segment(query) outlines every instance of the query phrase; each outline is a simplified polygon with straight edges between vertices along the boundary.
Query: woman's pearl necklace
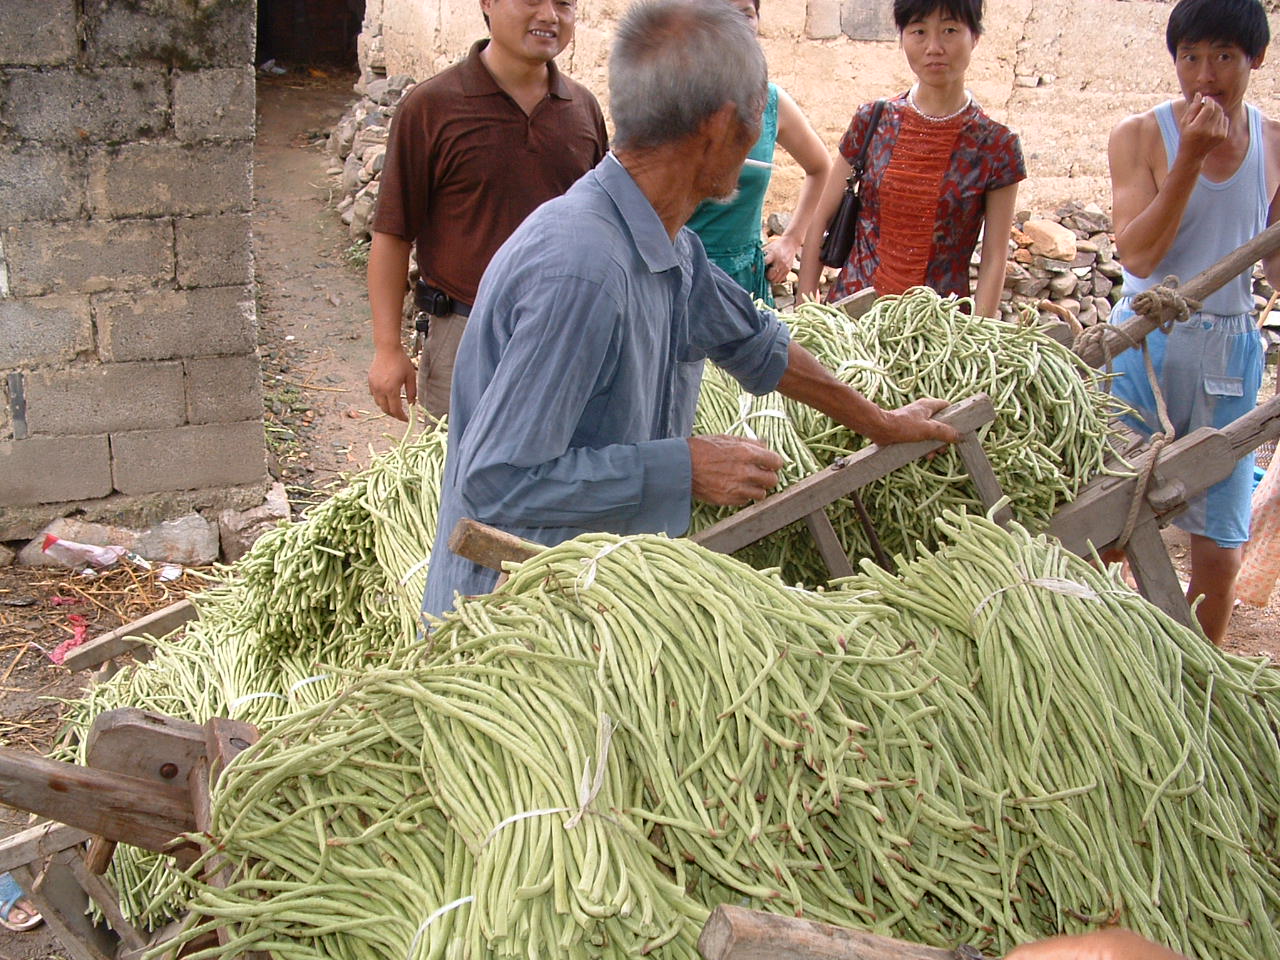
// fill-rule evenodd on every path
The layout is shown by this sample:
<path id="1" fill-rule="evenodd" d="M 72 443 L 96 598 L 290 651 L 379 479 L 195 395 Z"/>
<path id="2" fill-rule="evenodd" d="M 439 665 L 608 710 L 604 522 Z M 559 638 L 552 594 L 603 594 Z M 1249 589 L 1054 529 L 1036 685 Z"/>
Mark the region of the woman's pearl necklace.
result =
<path id="1" fill-rule="evenodd" d="M 965 103 L 956 111 L 945 116 L 937 116 L 925 113 L 917 106 L 914 95 L 916 87 L 914 84 L 907 93 L 907 101 L 910 107 L 920 116 L 927 121 L 937 123 L 945 122 L 953 119 L 969 108 L 972 103 L 972 95 L 967 89 Z"/>

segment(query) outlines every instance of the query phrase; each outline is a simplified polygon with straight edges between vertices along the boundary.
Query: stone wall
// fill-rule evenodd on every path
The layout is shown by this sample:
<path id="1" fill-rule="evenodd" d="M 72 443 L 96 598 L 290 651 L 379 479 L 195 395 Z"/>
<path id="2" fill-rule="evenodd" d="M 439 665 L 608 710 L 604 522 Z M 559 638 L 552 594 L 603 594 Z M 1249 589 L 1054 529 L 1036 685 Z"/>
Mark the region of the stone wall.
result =
<path id="1" fill-rule="evenodd" d="M 1020 206 L 1035 212 L 1049 212 L 1067 200 L 1092 201 L 1110 210 L 1106 149 L 1109 130 L 1118 120 L 1176 93 L 1172 64 L 1162 39 L 1172 0 L 987 0 L 984 35 L 975 52 L 968 77 L 973 92 L 990 114 L 1020 132 L 1031 178 L 1020 189 Z M 885 30 L 891 0 L 762 0 L 761 37 L 773 77 L 795 97 L 826 144 L 834 147 L 858 103 L 904 91 L 912 80 L 892 29 Z M 413 0 L 368 0 L 360 50 L 365 76 L 406 74 L 421 80 L 459 58 L 484 31 L 477 0 L 444 0 L 430 5 Z M 629 0 L 579 0 L 576 42 L 559 58 L 563 68 L 593 89 L 607 108 L 606 62 L 612 27 Z M 781 154 L 766 210 L 790 209 L 802 178 L 797 166 Z M 1249 99 L 1262 105 L 1274 104 L 1280 94 L 1280 66 L 1268 61 L 1252 78 Z M 1273 35 L 1280 35 L 1280 17 L 1270 2 Z"/>
<path id="2" fill-rule="evenodd" d="M 50 518 L 71 513 L 132 523 L 261 502 L 267 481 L 250 245 L 253 124 L 255 0 L 3 0 L 0 10 L 0 541 L 30 537 Z"/>

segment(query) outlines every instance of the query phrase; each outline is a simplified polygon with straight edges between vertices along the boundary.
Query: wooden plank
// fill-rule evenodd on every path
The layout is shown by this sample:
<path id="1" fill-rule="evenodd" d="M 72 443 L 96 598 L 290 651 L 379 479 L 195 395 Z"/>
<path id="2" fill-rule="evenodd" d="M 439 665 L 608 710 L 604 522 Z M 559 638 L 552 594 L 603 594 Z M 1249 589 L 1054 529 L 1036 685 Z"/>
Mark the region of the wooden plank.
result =
<path id="1" fill-rule="evenodd" d="M 720 905 L 714 910 L 704 926 L 696 947 L 704 960 L 956 960 L 958 952 L 910 943 L 868 933 L 802 919 L 760 912 L 734 906 Z M 982 957 L 974 951 L 969 956 Z"/>
<path id="2" fill-rule="evenodd" d="M 1049 534 L 1058 538 L 1065 548 L 1079 555 L 1088 556 L 1091 546 L 1101 550 L 1113 544 L 1122 533 L 1137 486 L 1135 477 L 1103 477 L 1087 486 L 1075 500 L 1056 511 L 1048 529 Z M 1167 492 L 1173 490 L 1173 481 L 1179 481 L 1188 496 L 1196 494 L 1229 475 L 1235 465 L 1232 444 L 1224 434 L 1211 428 L 1202 428 L 1167 446 L 1154 473 L 1152 488 Z M 1137 522 L 1141 524 L 1153 518 L 1165 519 L 1176 507 L 1163 493 L 1159 499 L 1165 510 L 1157 515 L 1149 501 L 1140 505 Z"/>
<path id="3" fill-rule="evenodd" d="M 191 805 L 185 790 L 147 780 L 56 761 L 31 753 L 0 747 L 0 802 L 111 839 L 159 852 L 167 852 L 171 840 L 194 827 Z"/>
<path id="4" fill-rule="evenodd" d="M 458 521 L 449 537 L 448 546 L 452 552 L 484 567 L 500 571 L 504 562 L 524 562 L 542 551 L 545 547 L 465 517 Z"/>
<path id="5" fill-rule="evenodd" d="M 45 922 L 58 939 L 70 960 L 113 960 L 119 940 L 110 930 L 95 924 L 85 914 L 90 900 L 76 880 L 66 860 L 70 856 L 76 856 L 75 851 L 64 850 L 49 860 L 37 874 L 28 864 L 12 869 L 13 876 L 44 917 Z"/>
<path id="6" fill-rule="evenodd" d="M 205 726 L 139 708 L 120 708 L 104 712 L 95 718 L 86 741 L 86 763 L 93 768 L 165 784 L 183 785 L 192 767 L 205 762 Z"/>
<path id="7" fill-rule="evenodd" d="M 828 569 L 829 578 L 833 579 L 853 575 L 854 569 L 825 510 L 818 510 L 805 516 L 804 520 Z"/>
<path id="8" fill-rule="evenodd" d="M 90 870 L 85 862 L 75 856 L 66 861 L 76 880 L 92 901 L 99 908 L 112 931 L 113 930 L 125 948 L 136 949 L 144 947 L 146 943 L 146 937 L 125 918 L 120 906 L 119 895 L 107 882 Z"/>
<path id="9" fill-rule="evenodd" d="M 67 668 L 76 671 L 95 667 L 112 658 L 149 645 L 151 639 L 164 636 L 198 616 L 198 611 L 189 600 L 183 599 L 132 622 L 86 642 L 68 653 L 64 663 Z"/>
<path id="10" fill-rule="evenodd" d="M 86 755 L 87 765 L 94 768 L 149 780 L 163 784 L 184 782 L 191 765 L 204 763 L 204 727 L 171 717 L 134 708 L 121 708 L 102 713 L 95 720 L 87 738 Z M 85 867 L 90 874 L 101 876 L 109 868 L 117 842 L 96 835 L 90 842 L 85 858 Z"/>
<path id="11" fill-rule="evenodd" d="M 884 446 L 870 446 L 838 461 L 829 467 L 747 507 L 689 538 L 707 548 L 726 553 L 734 552 L 888 474 L 902 466 L 937 449 L 939 445 L 935 440 Z M 994 419 L 994 409 L 986 395 L 978 395 L 948 406 L 935 417 L 963 434 L 969 433 Z"/>
<path id="12" fill-rule="evenodd" d="M 186 925 L 186 920 L 180 919 L 171 922 L 153 933 L 147 945 L 140 949 L 130 949 L 122 946 L 118 952 L 115 960 L 142 960 L 151 950 L 171 941 L 183 931 Z M 182 948 L 183 955 L 188 955 L 217 944 L 216 935 L 211 931 L 196 938 Z M 171 948 L 157 956 L 157 960 L 175 960 L 177 948 Z"/>
<path id="13" fill-rule="evenodd" d="M 116 841 L 108 840 L 99 836 L 92 836 L 84 856 L 84 866 L 89 873 L 99 877 L 105 874 L 113 858 L 117 845 Z"/>
<path id="14" fill-rule="evenodd" d="M 863 316 L 870 310 L 878 296 L 874 288 L 864 288 L 832 304 L 844 311 L 850 318 L 855 320 Z"/>
<path id="15" fill-rule="evenodd" d="M 46 858 L 62 850 L 82 844 L 92 835 L 89 831 L 47 820 L 0 840 L 0 873 L 11 871 L 15 867 Z"/>
<path id="16" fill-rule="evenodd" d="M 1171 617 L 1186 626 L 1198 631 L 1199 627 L 1189 605 L 1155 521 L 1151 520 L 1135 527 L 1125 551 L 1132 572 L 1141 594 Z"/>
<path id="17" fill-rule="evenodd" d="M 1166 446 L 1155 470 L 1146 502 L 1139 509 L 1138 524 L 1155 517 L 1164 523 L 1184 507 L 1184 499 L 1197 495 L 1229 475 L 1240 458 L 1263 443 L 1280 438 L 1280 395 L 1276 395 L 1221 430 L 1203 427 Z M 1075 500 L 1056 510 L 1048 530 L 1069 550 L 1080 555 L 1088 555 L 1091 544 L 1100 551 L 1114 543 L 1123 530 L 1137 482 L 1133 477 L 1102 477 L 1087 486 Z"/>
<path id="18" fill-rule="evenodd" d="M 1265 443 L 1280 438 L 1280 390 L 1275 395 L 1256 406 L 1252 411 L 1223 428 L 1222 432 L 1232 445 L 1232 456 L 1235 461 Z"/>
<path id="19" fill-rule="evenodd" d="M 1230 253 L 1221 260 L 1179 286 L 1179 291 L 1185 299 L 1201 301 L 1262 258 L 1280 249 L 1280 223 L 1276 223 Z M 1130 347 L 1130 341 L 1140 341 L 1159 326 L 1159 317 L 1155 323 L 1138 313 L 1133 318 L 1120 325 L 1098 324 L 1106 332 L 1100 335 L 1106 341 L 1089 339 L 1080 346 L 1079 354 L 1086 363 L 1096 367 L 1104 363 L 1107 353 L 1114 357 Z"/>
<path id="20" fill-rule="evenodd" d="M 957 445 L 957 451 L 969 474 L 981 501 L 988 511 L 1004 497 L 1004 492 L 975 433 L 965 433 Z M 994 521 L 1003 526 L 1009 524 L 1013 518 L 1011 509 L 1006 502 L 992 516 Z"/>

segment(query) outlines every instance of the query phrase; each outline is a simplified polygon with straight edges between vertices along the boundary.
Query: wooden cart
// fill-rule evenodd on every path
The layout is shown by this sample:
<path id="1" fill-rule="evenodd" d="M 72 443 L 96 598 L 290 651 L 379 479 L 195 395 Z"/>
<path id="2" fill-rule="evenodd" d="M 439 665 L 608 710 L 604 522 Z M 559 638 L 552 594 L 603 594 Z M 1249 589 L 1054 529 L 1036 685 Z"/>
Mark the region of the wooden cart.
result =
<path id="1" fill-rule="evenodd" d="M 147 937 L 122 916 L 116 894 L 102 876 L 118 841 L 171 855 L 181 866 L 193 864 L 197 848 L 174 837 L 207 829 L 209 822 L 209 784 L 222 766 L 257 739 L 257 730 L 246 724 L 218 718 L 203 726 L 135 709 L 119 709 L 99 715 L 92 729 L 85 767 L 0 748 L 0 801 L 51 819 L 0 842 L 0 870 L 11 870 L 61 941 L 71 960 L 134 960 L 168 941 L 176 931 L 172 926 Z M 719 907 L 709 917 L 698 945 L 705 960 L 982 960 L 982 955 L 966 945 L 953 951 L 921 946 L 857 931 L 734 907 Z M 91 901 L 102 913 L 107 925 L 95 924 L 87 914 Z M 215 944 L 211 936 L 183 947 L 187 953 Z M 270 960 L 265 954 L 244 954 L 240 960 Z M 220 870 L 216 860 L 205 874 Z M 217 940 L 228 942 L 221 929 Z"/>
<path id="2" fill-rule="evenodd" d="M 176 835 L 208 828 L 209 784 L 222 765 L 257 738 L 252 726 L 216 719 L 202 726 L 133 709 L 104 713 L 94 724 L 85 767 L 0 748 L 0 802 L 43 816 L 47 820 L 0 842 L 0 870 L 13 872 L 75 960 L 132 960 L 169 937 L 168 930 L 147 938 L 121 915 L 116 894 L 102 877 L 117 841 L 191 860 L 194 849 L 171 843 Z M 1082 556 L 1114 545 L 1127 533 L 1126 551 L 1142 593 L 1176 619 L 1190 625 L 1194 621 L 1158 532 L 1195 495 L 1225 477 L 1245 453 L 1280 436 L 1280 399 L 1276 397 L 1224 430 L 1201 429 L 1166 446 L 1144 489 L 1136 478 L 1101 477 L 1055 514 L 1049 531 Z M 693 536 L 709 549 L 731 553 L 799 519 L 807 524 L 833 577 L 853 572 L 825 511 L 829 505 L 935 448 L 933 443 L 865 449 Z M 952 960 L 974 960 L 970 949 L 939 950 L 729 907 L 715 911 L 699 945 L 707 960 Z M 166 634 L 196 615 L 193 605 L 184 601 L 75 649 L 65 661 L 72 670 L 95 667 L 127 652 L 144 656 L 149 637 Z M 988 398 L 979 396 L 953 405 L 938 416 L 961 432 L 960 454 L 984 504 L 992 509 L 1003 495 L 975 433 L 995 416 Z M 466 520 L 451 535 L 450 546 L 467 557 L 501 570 L 502 562 L 526 559 L 537 547 Z M 1254 261 L 1280 247 L 1280 228 L 1277 224 L 1181 289 L 1187 299 L 1201 298 Z M 1107 330 L 1077 343 L 1081 356 L 1096 366 L 1157 327 L 1161 319 L 1138 316 L 1117 334 Z M 100 909 L 110 929 L 92 923 L 85 914 L 90 901 Z M 866 305 L 857 300 L 847 306 L 855 312 Z"/>
<path id="3" fill-rule="evenodd" d="M 118 842 L 172 855 L 181 865 L 193 864 L 197 848 L 174 838 L 209 827 L 210 782 L 228 761 L 259 738 L 255 727 L 238 721 L 217 718 L 201 725 L 133 708 L 105 712 L 96 719 L 87 742 L 87 765 L 70 764 L 0 747 L 0 802 L 46 819 L 0 842 L 0 872 L 11 872 L 60 940 L 71 960 L 134 960 L 172 934 L 166 929 L 150 937 L 135 928 L 120 912 L 118 895 L 103 877 Z M 95 924 L 87 914 L 91 903 L 100 910 L 108 925 Z"/>

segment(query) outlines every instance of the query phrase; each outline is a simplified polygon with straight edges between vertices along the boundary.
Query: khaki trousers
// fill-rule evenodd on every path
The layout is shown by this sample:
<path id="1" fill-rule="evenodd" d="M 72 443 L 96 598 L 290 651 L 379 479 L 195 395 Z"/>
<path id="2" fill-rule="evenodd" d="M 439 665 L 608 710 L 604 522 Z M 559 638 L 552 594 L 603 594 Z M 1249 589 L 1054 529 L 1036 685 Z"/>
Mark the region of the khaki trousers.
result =
<path id="1" fill-rule="evenodd" d="M 417 383 L 418 402 L 436 419 L 448 414 L 452 375 L 455 358 L 468 318 L 455 313 L 444 317 L 431 316 L 427 335 L 419 356 Z"/>

